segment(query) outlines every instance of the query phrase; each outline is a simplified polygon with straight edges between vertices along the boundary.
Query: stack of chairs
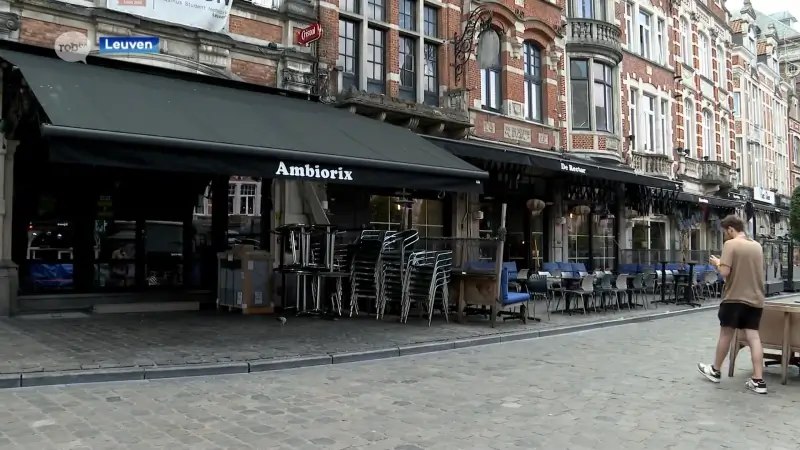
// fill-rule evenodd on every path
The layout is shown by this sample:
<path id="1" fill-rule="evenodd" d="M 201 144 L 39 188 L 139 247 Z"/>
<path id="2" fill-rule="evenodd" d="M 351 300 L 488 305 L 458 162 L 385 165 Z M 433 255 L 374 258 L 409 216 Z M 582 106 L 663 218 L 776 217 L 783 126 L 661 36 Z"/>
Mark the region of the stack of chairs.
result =
<path id="1" fill-rule="evenodd" d="M 406 323 L 413 303 L 421 313 L 425 311 L 428 315 L 428 324 L 430 327 L 434 311 L 438 305 L 445 318 L 449 322 L 448 316 L 449 298 L 449 283 L 451 274 L 453 255 L 452 251 L 418 251 L 410 254 L 403 276 L 403 292 L 401 312 L 401 322 Z"/>
<path id="2" fill-rule="evenodd" d="M 379 274 L 378 263 L 383 242 L 386 231 L 364 230 L 354 246 L 350 264 L 350 316 L 359 314 L 359 301 L 378 302 L 378 278 Z"/>
<path id="3" fill-rule="evenodd" d="M 417 230 L 411 229 L 397 232 L 387 232 L 384 237 L 381 248 L 377 266 L 378 274 L 377 280 L 376 319 L 382 319 L 388 302 L 401 307 L 403 296 L 403 288 L 404 274 L 408 260 L 414 246 L 419 240 L 419 234 Z"/>

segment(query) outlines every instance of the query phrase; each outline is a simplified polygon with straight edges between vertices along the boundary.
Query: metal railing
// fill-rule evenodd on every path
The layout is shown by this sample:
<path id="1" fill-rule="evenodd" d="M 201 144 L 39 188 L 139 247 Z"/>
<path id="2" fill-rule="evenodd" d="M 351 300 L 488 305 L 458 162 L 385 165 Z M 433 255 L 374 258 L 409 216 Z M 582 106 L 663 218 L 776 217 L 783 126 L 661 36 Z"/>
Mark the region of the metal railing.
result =
<path id="1" fill-rule="evenodd" d="M 659 264 L 663 262 L 670 263 L 680 263 L 692 261 L 701 264 L 707 264 L 708 260 L 711 255 L 721 255 L 721 250 L 670 250 L 648 249 L 620 249 L 620 259 L 619 264 L 640 264 L 644 265 Z"/>

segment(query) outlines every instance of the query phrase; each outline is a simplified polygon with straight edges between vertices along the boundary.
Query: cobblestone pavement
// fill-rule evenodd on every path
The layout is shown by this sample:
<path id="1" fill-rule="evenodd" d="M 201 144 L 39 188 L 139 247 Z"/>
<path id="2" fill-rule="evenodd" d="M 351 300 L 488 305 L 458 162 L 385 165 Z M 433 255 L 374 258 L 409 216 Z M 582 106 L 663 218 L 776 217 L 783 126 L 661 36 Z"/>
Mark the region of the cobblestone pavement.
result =
<path id="1" fill-rule="evenodd" d="M 769 396 L 759 396 L 743 389 L 749 369 L 746 349 L 735 377 L 715 386 L 698 375 L 694 363 L 710 359 L 716 336 L 714 312 L 705 312 L 668 319 L 526 341 L 349 365 L 319 367 L 250 375 L 21 389 L 0 391 L 0 449 L 168 449 L 373 450 L 472 450 L 505 449 L 588 450 L 593 449 L 682 450 L 699 449 L 770 450 L 797 449 L 796 431 L 799 427 L 800 381 L 794 369 L 789 386 L 778 385 L 775 368 L 768 369 Z"/>
<path id="2" fill-rule="evenodd" d="M 646 314 L 688 309 L 684 306 L 662 305 L 656 309 L 600 313 L 573 316 L 554 314 L 548 321 L 543 304 L 539 302 L 536 309 L 538 317 L 545 316 L 542 322 L 523 325 L 518 321 L 501 322 L 493 329 L 479 317 L 470 317 L 470 324 L 445 324 L 443 319 L 438 320 L 429 328 L 426 321 L 412 317 L 407 324 L 400 324 L 388 317 L 380 322 L 371 317 L 347 318 L 336 321 L 290 317 L 285 327 L 281 327 L 274 316 L 247 316 L 211 313 L 98 315 L 75 318 L 40 319 L 22 318 L 0 320 L 0 373 L 13 373 L 165 365 L 229 362 L 359 351 L 401 345 L 468 338 L 527 329 L 543 329 L 592 322 L 599 322 Z"/>

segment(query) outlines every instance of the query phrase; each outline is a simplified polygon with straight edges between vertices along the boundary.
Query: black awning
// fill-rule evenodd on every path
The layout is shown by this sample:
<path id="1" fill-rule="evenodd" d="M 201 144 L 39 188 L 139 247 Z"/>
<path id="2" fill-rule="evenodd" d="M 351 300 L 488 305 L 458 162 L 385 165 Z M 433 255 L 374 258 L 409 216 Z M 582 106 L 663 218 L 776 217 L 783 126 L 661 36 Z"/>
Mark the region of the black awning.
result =
<path id="1" fill-rule="evenodd" d="M 545 170 L 579 176 L 604 179 L 623 183 L 636 184 L 651 187 L 678 191 L 682 189 L 682 183 L 661 178 L 638 174 L 629 169 L 622 167 L 606 166 L 575 158 L 569 159 L 563 158 L 557 155 L 535 150 L 527 151 L 497 144 L 464 140 L 455 140 L 430 136 L 426 136 L 426 139 L 447 150 L 455 156 L 513 164 L 532 166 Z"/>
<path id="2" fill-rule="evenodd" d="M 41 132 L 51 143 L 51 158 L 55 161 L 106 166 L 268 177 L 281 177 L 400 188 L 480 192 L 487 174 L 434 145 L 407 129 L 333 108 L 315 101 L 268 93 L 247 84 L 209 79 L 205 82 L 178 72 L 165 76 L 149 74 L 144 66 L 123 65 L 125 69 L 102 67 L 93 63 L 109 65 L 108 60 L 90 59 L 90 64 L 68 63 L 55 58 L 1 49 L 0 57 L 17 67 L 47 116 Z"/>
<path id="3" fill-rule="evenodd" d="M 776 213 L 788 215 L 789 211 L 785 209 L 779 208 L 773 205 L 756 202 L 751 202 L 754 209 L 770 213 Z"/>
<path id="4" fill-rule="evenodd" d="M 677 200 L 691 203 L 704 204 L 708 204 L 709 206 L 721 208 L 740 208 L 744 206 L 744 202 L 740 201 L 713 196 L 702 196 L 686 192 L 680 192 L 678 196 Z"/>

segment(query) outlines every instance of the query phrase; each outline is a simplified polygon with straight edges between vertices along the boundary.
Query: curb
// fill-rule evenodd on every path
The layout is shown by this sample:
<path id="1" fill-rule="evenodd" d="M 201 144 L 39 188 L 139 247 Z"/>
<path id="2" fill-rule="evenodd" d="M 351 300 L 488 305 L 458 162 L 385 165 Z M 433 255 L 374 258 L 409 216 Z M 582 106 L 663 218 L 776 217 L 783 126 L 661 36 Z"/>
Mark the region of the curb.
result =
<path id="1" fill-rule="evenodd" d="M 111 382 L 134 381 L 206 376 L 254 373 L 329 365 L 371 361 L 404 356 L 417 355 L 496 344 L 521 341 L 575 333 L 630 324 L 648 322 L 702 312 L 718 308 L 717 304 L 676 311 L 672 311 L 569 326 L 540 330 L 528 330 L 447 341 L 409 344 L 393 347 L 360 351 L 301 356 L 244 362 L 234 362 L 203 364 L 188 364 L 172 366 L 118 368 L 109 369 L 81 370 L 58 372 L 39 372 L 15 374 L 0 374 L 0 389 Z"/>

